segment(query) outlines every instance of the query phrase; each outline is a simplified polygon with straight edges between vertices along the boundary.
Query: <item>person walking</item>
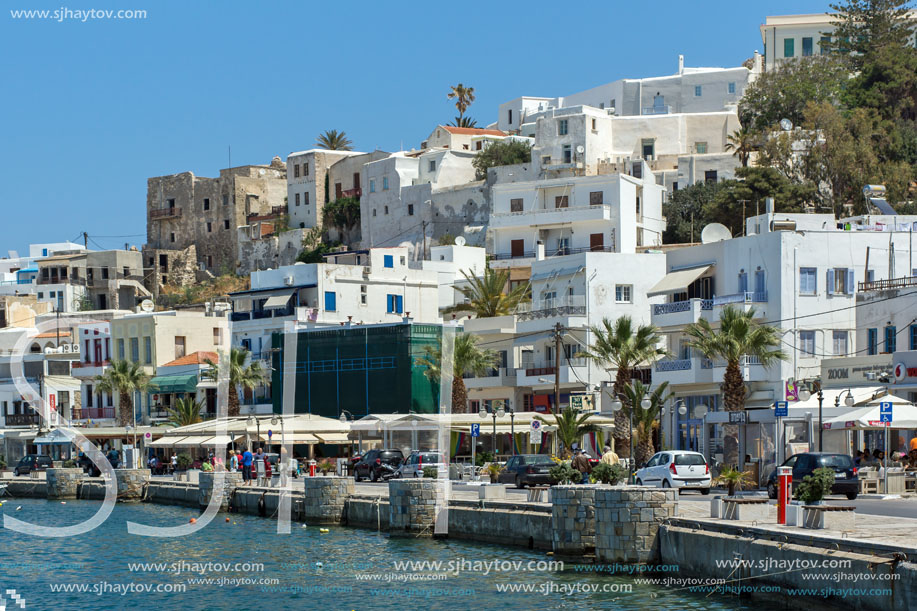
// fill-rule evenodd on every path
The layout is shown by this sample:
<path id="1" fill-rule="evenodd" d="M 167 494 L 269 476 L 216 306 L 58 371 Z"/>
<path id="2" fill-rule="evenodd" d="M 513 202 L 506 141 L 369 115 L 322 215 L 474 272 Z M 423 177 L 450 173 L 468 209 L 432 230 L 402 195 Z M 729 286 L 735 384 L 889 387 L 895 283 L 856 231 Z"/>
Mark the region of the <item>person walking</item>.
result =
<path id="1" fill-rule="evenodd" d="M 615 453 L 610 445 L 606 444 L 604 447 L 604 452 L 600 460 L 601 462 L 610 466 L 618 465 L 619 461 L 619 456 Z"/>
<path id="2" fill-rule="evenodd" d="M 231 449 L 229 452 L 229 472 L 236 472 L 238 469 L 238 457 L 235 451 Z"/>
<path id="3" fill-rule="evenodd" d="M 592 468 L 588 458 L 583 454 L 581 448 L 578 447 L 574 449 L 574 457 L 572 463 L 572 467 L 580 472 L 582 476 L 580 483 L 589 483 L 589 475 L 591 472 Z"/>
<path id="4" fill-rule="evenodd" d="M 246 450 L 242 455 L 241 463 L 242 467 L 243 485 L 250 485 L 251 481 L 251 475 L 253 460 L 253 455 L 250 450 Z"/>

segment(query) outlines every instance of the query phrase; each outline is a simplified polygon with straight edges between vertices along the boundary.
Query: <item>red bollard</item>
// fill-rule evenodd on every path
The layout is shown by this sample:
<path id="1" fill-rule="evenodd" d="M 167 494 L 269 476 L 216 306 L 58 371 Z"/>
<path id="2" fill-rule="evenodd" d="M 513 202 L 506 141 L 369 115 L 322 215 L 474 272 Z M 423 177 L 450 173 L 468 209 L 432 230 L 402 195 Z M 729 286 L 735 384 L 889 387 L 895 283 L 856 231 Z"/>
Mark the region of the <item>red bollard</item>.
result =
<path id="1" fill-rule="evenodd" d="M 315 477 L 316 473 L 317 466 L 317 462 L 313 459 L 309 461 L 309 476 L 311 477 Z"/>
<path id="2" fill-rule="evenodd" d="M 790 501 L 791 497 L 792 471 L 792 467 L 786 467 L 782 466 L 778 468 L 777 482 L 778 496 L 778 523 L 786 525 L 786 508 Z"/>

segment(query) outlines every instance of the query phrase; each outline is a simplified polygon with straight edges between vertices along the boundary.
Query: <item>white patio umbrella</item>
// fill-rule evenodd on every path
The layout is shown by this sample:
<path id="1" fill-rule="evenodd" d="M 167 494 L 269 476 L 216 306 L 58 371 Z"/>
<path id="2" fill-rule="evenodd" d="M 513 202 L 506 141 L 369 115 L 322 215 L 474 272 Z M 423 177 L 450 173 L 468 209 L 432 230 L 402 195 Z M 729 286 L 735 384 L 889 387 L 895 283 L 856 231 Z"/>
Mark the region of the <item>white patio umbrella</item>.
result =
<path id="1" fill-rule="evenodd" d="M 855 409 L 841 416 L 825 421 L 822 426 L 827 430 L 881 430 L 886 428 L 885 423 L 881 422 L 880 413 L 880 403 L 884 401 L 893 402 L 893 420 L 889 428 L 898 429 L 917 429 L 917 407 L 903 399 L 890 395 L 872 400 L 867 406 Z"/>

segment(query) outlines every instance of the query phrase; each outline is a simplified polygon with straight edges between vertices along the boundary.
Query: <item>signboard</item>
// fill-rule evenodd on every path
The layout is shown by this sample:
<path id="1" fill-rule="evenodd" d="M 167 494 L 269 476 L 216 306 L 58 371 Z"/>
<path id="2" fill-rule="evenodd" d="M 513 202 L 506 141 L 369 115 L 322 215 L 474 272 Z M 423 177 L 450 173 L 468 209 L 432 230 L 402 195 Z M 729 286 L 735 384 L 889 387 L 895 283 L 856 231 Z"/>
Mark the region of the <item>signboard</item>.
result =
<path id="1" fill-rule="evenodd" d="M 50 394 L 49 396 L 49 400 L 50 410 L 55 411 L 56 409 L 56 395 L 54 394 Z"/>
<path id="2" fill-rule="evenodd" d="M 893 404 L 890 402 L 880 402 L 880 421 L 884 423 L 893 423 Z"/>
<path id="3" fill-rule="evenodd" d="M 737 423 L 742 424 L 746 423 L 746 412 L 729 412 L 729 421 L 732 425 Z"/>
<path id="4" fill-rule="evenodd" d="M 538 420 L 532 420 L 531 424 L 531 428 L 533 433 L 539 432 L 541 430 L 542 422 Z"/>
<path id="5" fill-rule="evenodd" d="M 798 401 L 798 388 L 795 381 L 787 381 L 785 387 L 785 399 L 788 401 Z"/>
<path id="6" fill-rule="evenodd" d="M 267 432 L 267 434 L 269 438 L 269 441 L 271 438 L 273 433 L 272 430 L 269 429 Z"/>
<path id="7" fill-rule="evenodd" d="M 151 434 L 150 432 L 146 432 L 144 435 L 144 436 L 146 439 L 150 439 L 152 435 Z"/>
<path id="8" fill-rule="evenodd" d="M 480 424 L 476 423 L 472 423 L 471 426 L 471 436 L 474 437 L 479 437 L 480 435 Z"/>
<path id="9" fill-rule="evenodd" d="M 570 405 L 573 409 L 581 411 L 594 411 L 594 397 L 590 394 L 576 394 L 570 396 Z"/>
<path id="10" fill-rule="evenodd" d="M 140 305 L 142 311 L 148 313 L 154 311 L 154 304 L 152 300 L 148 299 L 144 299 Z"/>
<path id="11" fill-rule="evenodd" d="M 784 417 L 788 416 L 788 401 L 776 401 L 775 404 L 775 417 Z"/>

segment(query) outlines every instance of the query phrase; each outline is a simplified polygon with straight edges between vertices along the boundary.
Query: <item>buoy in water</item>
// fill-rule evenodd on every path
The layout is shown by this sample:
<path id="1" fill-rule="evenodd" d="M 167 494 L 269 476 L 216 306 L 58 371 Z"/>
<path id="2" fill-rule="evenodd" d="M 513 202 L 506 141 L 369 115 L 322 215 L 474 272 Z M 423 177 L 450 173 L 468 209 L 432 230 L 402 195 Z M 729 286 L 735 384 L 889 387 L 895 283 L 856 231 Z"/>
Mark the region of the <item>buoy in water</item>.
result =
<path id="1" fill-rule="evenodd" d="M 61 504 L 66 504 L 66 501 L 61 501 Z"/>
<path id="2" fill-rule="evenodd" d="M 320 533 L 324 533 L 323 534 L 331 532 L 326 528 L 321 528 L 320 531 Z"/>
<path id="3" fill-rule="evenodd" d="M 230 522 L 230 518 L 226 517 L 228 518 L 225 518 L 225 522 L 228 522 L 226 523 Z"/>
<path id="4" fill-rule="evenodd" d="M 189 523 L 193 523 L 192 524 L 197 522 L 197 519 L 192 517 L 191 519 L 190 517 Z"/>
<path id="5" fill-rule="evenodd" d="M 22 508 L 22 506 L 17 506 L 16 509 L 16 511 L 20 511 Z"/>
<path id="6" fill-rule="evenodd" d="M 321 562 L 317 562 L 316 564 L 316 568 L 320 568 L 319 569 L 323 568 L 323 563 Z"/>

